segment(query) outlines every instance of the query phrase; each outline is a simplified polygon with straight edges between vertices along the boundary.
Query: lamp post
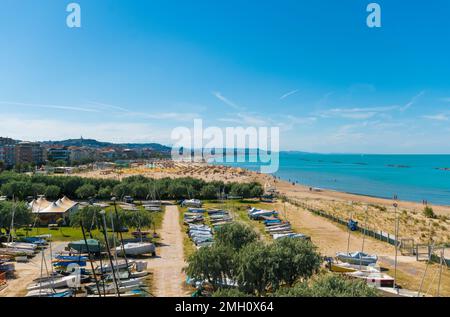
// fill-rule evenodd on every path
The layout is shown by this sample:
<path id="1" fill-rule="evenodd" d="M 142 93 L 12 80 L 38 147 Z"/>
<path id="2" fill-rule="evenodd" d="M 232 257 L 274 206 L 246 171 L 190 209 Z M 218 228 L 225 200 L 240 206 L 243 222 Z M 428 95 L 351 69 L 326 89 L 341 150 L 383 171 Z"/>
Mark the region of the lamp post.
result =
<path id="1" fill-rule="evenodd" d="M 394 222 L 395 228 L 394 226 L 395 238 L 394 242 L 395 250 L 394 270 L 394 281 L 393 285 L 394 289 L 397 289 L 396 283 L 397 279 L 397 265 L 398 245 L 398 222 L 397 211 L 398 203 L 396 202 L 397 198 L 397 195 L 395 195 L 394 198 L 395 201 L 393 205 L 394 207 L 394 216 L 395 214 Z"/>

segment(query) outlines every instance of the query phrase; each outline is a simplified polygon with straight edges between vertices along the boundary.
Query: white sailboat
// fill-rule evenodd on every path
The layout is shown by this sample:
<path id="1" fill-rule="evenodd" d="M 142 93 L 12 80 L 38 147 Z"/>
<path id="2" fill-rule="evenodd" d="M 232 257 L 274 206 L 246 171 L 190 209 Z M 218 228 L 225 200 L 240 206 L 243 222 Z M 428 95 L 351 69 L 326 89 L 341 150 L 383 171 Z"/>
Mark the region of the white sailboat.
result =
<path id="1" fill-rule="evenodd" d="M 34 251 L 37 249 L 37 245 L 32 243 L 16 242 L 6 242 L 8 243 L 3 243 L 3 244 L 5 247 L 19 250 L 23 250 Z"/>
<path id="2" fill-rule="evenodd" d="M 119 255 L 123 255 L 124 250 L 126 255 L 136 256 L 140 255 L 149 254 L 155 255 L 155 251 L 156 249 L 154 244 L 153 243 L 141 242 L 134 242 L 130 243 L 127 243 L 122 246 L 115 248 L 116 253 Z"/>
<path id="3" fill-rule="evenodd" d="M 60 278 L 57 278 L 57 279 L 40 282 L 32 284 L 27 287 L 27 290 L 32 291 L 34 290 L 45 289 L 70 288 L 77 287 L 80 285 L 80 274 L 74 274 Z"/>

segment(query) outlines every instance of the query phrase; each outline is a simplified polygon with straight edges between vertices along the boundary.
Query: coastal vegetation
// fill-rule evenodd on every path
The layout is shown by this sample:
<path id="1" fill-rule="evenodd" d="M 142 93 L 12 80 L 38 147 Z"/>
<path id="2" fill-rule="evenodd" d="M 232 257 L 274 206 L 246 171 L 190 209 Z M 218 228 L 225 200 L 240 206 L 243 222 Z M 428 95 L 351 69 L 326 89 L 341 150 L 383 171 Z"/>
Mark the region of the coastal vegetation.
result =
<path id="1" fill-rule="evenodd" d="M 156 179 L 139 176 L 131 176 L 122 180 L 108 179 L 86 178 L 74 176 L 50 176 L 21 174 L 9 171 L 0 173 L 0 194 L 23 201 L 28 197 L 34 197 L 48 194 L 49 198 L 55 198 L 60 195 L 64 195 L 70 198 L 85 200 L 92 198 L 108 199 L 113 195 L 119 198 L 130 195 L 136 199 L 176 199 L 193 198 L 212 199 L 217 198 L 219 194 L 227 194 L 244 198 L 257 197 L 263 195 L 263 187 L 257 182 L 239 183 L 235 182 L 227 183 L 220 181 L 207 182 L 202 180 L 189 177 L 179 178 L 168 178 Z"/>
<path id="2" fill-rule="evenodd" d="M 437 217 L 434 212 L 432 208 L 433 207 L 427 206 L 425 206 L 423 213 L 426 218 L 436 219 Z"/>
<path id="3" fill-rule="evenodd" d="M 116 226 L 135 228 L 148 228 L 152 226 L 153 222 L 153 213 L 150 213 L 144 210 L 130 211 L 126 211 L 118 208 L 116 216 L 114 209 L 110 208 L 106 208 L 105 219 L 107 219 L 107 227 L 111 229 L 111 222 L 108 220 L 113 217 Z M 84 227 L 88 232 L 92 229 L 100 229 L 99 224 L 102 224 L 101 215 L 102 208 L 95 206 L 89 206 L 82 209 L 72 212 L 69 219 L 70 226 L 75 227 L 79 227 L 82 222 Z"/>

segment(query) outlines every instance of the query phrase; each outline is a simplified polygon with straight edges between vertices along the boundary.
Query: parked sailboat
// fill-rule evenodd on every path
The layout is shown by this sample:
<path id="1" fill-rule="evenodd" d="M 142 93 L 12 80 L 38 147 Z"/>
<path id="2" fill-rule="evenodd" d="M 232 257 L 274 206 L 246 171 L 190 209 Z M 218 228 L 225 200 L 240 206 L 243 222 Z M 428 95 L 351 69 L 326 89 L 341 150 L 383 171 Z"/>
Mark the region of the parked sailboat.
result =
<path id="1" fill-rule="evenodd" d="M 152 254 L 154 257 L 156 254 L 156 249 L 154 244 L 153 243 L 141 242 L 131 242 L 123 245 L 123 248 L 122 246 L 118 247 L 115 248 L 116 253 L 119 255 L 123 255 L 123 249 L 125 250 L 125 254 L 127 255 L 136 256 L 147 254 Z"/>
<path id="2" fill-rule="evenodd" d="M 52 288 L 50 289 L 65 288 L 75 287 L 79 285 L 80 285 L 80 275 L 79 273 L 75 273 L 68 276 L 66 276 L 59 278 L 52 279 L 45 281 L 41 281 L 37 283 L 29 285 L 27 288 L 28 291 L 43 289 L 47 289 Z"/>
<path id="3" fill-rule="evenodd" d="M 349 253 L 339 252 L 337 253 L 336 254 L 336 258 L 343 262 L 344 262 L 357 265 L 367 265 L 374 264 L 378 261 L 378 257 L 375 255 L 370 255 L 363 252 L 351 252 Z"/>
<path id="4" fill-rule="evenodd" d="M 3 244 L 5 247 L 19 250 L 23 250 L 34 251 L 36 250 L 38 246 L 37 245 L 32 243 L 18 242 L 6 242 L 8 243 L 3 243 Z"/>

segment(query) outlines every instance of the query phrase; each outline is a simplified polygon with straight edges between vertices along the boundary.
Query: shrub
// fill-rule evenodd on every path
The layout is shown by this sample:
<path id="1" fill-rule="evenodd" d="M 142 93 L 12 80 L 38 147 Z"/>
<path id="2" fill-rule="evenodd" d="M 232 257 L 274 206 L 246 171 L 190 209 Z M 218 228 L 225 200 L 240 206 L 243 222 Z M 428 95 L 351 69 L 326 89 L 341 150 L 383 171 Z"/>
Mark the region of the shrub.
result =
<path id="1" fill-rule="evenodd" d="M 244 246 L 257 240 L 257 235 L 255 231 L 248 226 L 241 223 L 232 223 L 222 226 L 216 233 L 216 239 L 217 243 L 223 244 L 225 246 L 233 248 L 235 250 L 239 250 Z"/>
<path id="2" fill-rule="evenodd" d="M 423 213 L 426 218 L 435 219 L 436 219 L 436 216 L 432 208 L 433 207 L 427 206 L 426 206 L 423 211 Z"/>
<path id="3" fill-rule="evenodd" d="M 339 275 L 328 273 L 330 274 L 321 275 L 312 281 L 311 281 L 309 286 L 306 282 L 300 282 L 289 288 L 282 288 L 274 294 L 275 296 L 286 297 L 376 297 L 379 295 L 377 290 L 363 281 L 355 280 Z"/>
<path id="4" fill-rule="evenodd" d="M 247 293 L 243 292 L 236 288 L 222 288 L 212 293 L 212 297 L 228 298 L 237 297 L 251 297 L 251 295 Z"/>

